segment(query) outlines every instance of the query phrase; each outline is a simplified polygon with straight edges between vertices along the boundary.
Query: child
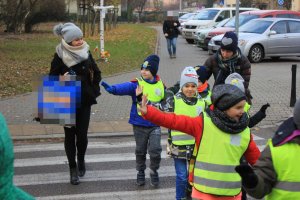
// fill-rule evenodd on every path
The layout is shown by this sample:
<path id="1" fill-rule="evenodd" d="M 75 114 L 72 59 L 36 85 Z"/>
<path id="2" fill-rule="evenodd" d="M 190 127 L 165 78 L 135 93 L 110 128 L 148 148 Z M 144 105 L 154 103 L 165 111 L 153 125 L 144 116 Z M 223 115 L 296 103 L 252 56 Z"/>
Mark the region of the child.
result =
<path id="1" fill-rule="evenodd" d="M 199 117 L 193 117 L 178 115 L 171 113 L 163 113 L 151 106 L 145 104 L 147 99 L 144 95 L 140 110 L 144 118 L 154 123 L 168 128 L 186 133 L 195 137 L 196 161 L 192 172 L 193 176 L 193 186 L 192 197 L 196 199 L 210 199 L 214 200 L 219 199 L 231 200 L 236 199 L 241 199 L 241 180 L 237 172 L 235 172 L 234 167 L 239 164 L 240 159 L 244 154 L 249 164 L 254 164 L 258 158 L 260 154 L 259 150 L 252 138 L 248 126 L 248 116 L 244 111 L 244 107 L 246 100 L 245 94 L 235 86 L 226 84 L 222 84 L 214 87 L 212 94 L 212 101 L 213 105 L 204 112 Z"/>
<path id="2" fill-rule="evenodd" d="M 243 164 L 235 168 L 242 178 L 242 185 L 249 195 L 259 199 L 264 197 L 267 194 L 266 199 L 274 200 L 283 199 L 300 199 L 300 176 L 299 165 L 300 143 L 300 99 L 298 99 L 295 105 L 293 116 L 285 121 L 281 124 L 272 140 L 269 141 L 268 144 L 263 151 L 259 159 L 252 169 L 249 165 Z"/>
<path id="3" fill-rule="evenodd" d="M 225 83 L 237 86 L 239 89 L 245 93 L 244 80 L 240 74 L 236 73 L 232 73 L 225 79 Z M 267 102 L 267 104 L 263 105 L 257 113 L 249 118 L 249 122 L 248 127 L 251 128 L 253 127 L 261 121 L 266 117 L 266 109 L 270 106 Z M 245 104 L 244 110 L 249 116 L 249 113 L 251 106 L 247 101 Z"/>
<path id="4" fill-rule="evenodd" d="M 162 148 L 161 145 L 161 128 L 158 126 L 142 118 L 137 109 L 138 105 L 137 103 L 136 90 L 138 86 L 142 86 L 144 94 L 147 94 L 149 99 L 153 103 L 159 103 L 164 97 L 164 85 L 160 78 L 157 74 L 160 58 L 156 55 L 151 55 L 146 58 L 141 66 L 141 77 L 135 79 L 129 82 L 122 83 L 113 85 L 110 85 L 103 81 L 101 84 L 105 89 L 108 92 L 114 95 L 130 95 L 132 98 L 132 103 L 130 115 L 129 123 L 133 125 L 133 130 L 135 138 L 136 144 L 135 155 L 136 153 L 136 168 L 138 172 L 137 175 L 137 185 L 141 186 L 145 184 L 145 179 L 146 159 L 147 149 L 150 156 L 150 180 L 151 185 L 155 187 L 159 185 L 159 176 L 157 171 L 160 165 Z"/>
<path id="5" fill-rule="evenodd" d="M 205 102 L 200 98 L 198 98 L 197 88 L 198 82 L 198 75 L 193 67 L 186 67 L 181 74 L 180 85 L 180 89 L 178 93 L 171 98 L 168 98 L 166 103 L 167 107 L 162 104 L 163 110 L 169 112 L 173 112 L 176 114 L 180 114 L 195 117 L 205 110 Z M 187 163 L 190 159 L 192 154 L 195 142 L 193 137 L 185 133 L 174 130 L 169 130 L 168 147 L 167 152 L 174 160 L 176 175 L 176 199 L 178 200 L 185 199 L 188 194 L 186 194 L 188 187 L 188 163 Z"/>
<path id="6" fill-rule="evenodd" d="M 81 81 L 81 106 L 76 108 L 76 124 L 70 127 L 64 126 L 65 137 L 64 146 L 65 146 L 65 150 L 68 160 L 70 171 L 70 183 L 73 185 L 79 185 L 79 176 L 81 177 L 85 175 L 86 170 L 85 165 L 85 155 L 88 143 L 87 133 L 90 119 L 91 105 L 96 104 L 97 103 L 96 99 L 100 94 L 100 89 L 99 84 L 101 80 L 101 72 L 97 66 L 89 50 L 89 46 L 83 39 L 83 34 L 80 28 L 72 23 L 70 23 L 56 25 L 53 30 L 56 35 L 62 37 L 61 43 L 56 48 L 56 52 L 52 61 L 49 75 L 55 76 L 70 75 L 76 75 Z M 77 164 L 76 161 L 76 151 L 77 153 Z"/>
<path id="7" fill-rule="evenodd" d="M 207 74 L 205 66 L 195 66 L 194 69 L 195 69 L 198 76 L 198 88 L 197 88 L 200 99 L 201 98 L 206 102 L 206 106 L 212 105 L 211 104 L 211 94 L 210 87 L 207 80 Z M 175 85 L 167 89 L 170 91 L 174 93 L 175 95 L 180 89 L 180 82 L 178 81 Z"/>

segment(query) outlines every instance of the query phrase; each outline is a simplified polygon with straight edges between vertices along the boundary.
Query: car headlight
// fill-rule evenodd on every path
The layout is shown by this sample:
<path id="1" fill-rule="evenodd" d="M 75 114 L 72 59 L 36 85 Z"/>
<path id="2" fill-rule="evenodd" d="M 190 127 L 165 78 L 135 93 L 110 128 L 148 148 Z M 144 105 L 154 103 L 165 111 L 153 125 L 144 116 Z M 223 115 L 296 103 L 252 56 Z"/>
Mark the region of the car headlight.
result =
<path id="1" fill-rule="evenodd" d="M 247 41 L 243 39 L 242 39 L 240 40 L 239 41 L 239 46 L 245 46 L 247 43 Z"/>

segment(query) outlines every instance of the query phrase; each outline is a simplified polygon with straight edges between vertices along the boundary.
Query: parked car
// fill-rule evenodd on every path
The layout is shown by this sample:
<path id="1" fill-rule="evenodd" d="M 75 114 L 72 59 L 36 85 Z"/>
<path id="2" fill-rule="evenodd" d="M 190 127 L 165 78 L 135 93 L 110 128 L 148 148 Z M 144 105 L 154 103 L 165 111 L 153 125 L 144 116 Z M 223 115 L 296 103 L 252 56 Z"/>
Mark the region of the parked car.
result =
<path id="1" fill-rule="evenodd" d="M 198 47 L 202 48 L 204 50 L 208 50 L 208 41 L 205 40 L 206 37 L 209 32 L 213 29 L 218 27 L 222 27 L 225 24 L 231 19 L 229 18 L 227 18 L 213 26 L 214 27 L 199 30 L 196 32 L 195 37 L 196 38 L 195 41 Z"/>
<path id="2" fill-rule="evenodd" d="M 293 56 L 300 56 L 300 19 L 278 18 L 261 18 L 257 19 L 254 19 L 240 27 L 239 36 L 239 40 L 238 45 L 242 53 L 247 56 L 250 62 L 258 63 L 262 60 L 267 57 L 271 57 L 271 59 L 279 59 L 280 57 Z M 224 34 L 213 37 L 210 41 L 209 47 L 215 45 L 220 45 L 222 38 Z"/>
<path id="3" fill-rule="evenodd" d="M 194 36 L 197 30 L 211 27 L 215 25 L 216 23 L 221 21 L 227 18 L 232 18 L 235 14 L 235 7 L 225 7 L 223 8 L 208 8 L 200 10 L 194 17 L 193 19 L 186 22 L 183 28 L 182 33 L 183 38 L 185 38 L 188 43 L 194 43 L 195 36 Z M 256 8 L 239 8 L 240 13 L 241 12 L 251 10 L 259 10 Z"/>
<path id="4" fill-rule="evenodd" d="M 193 19 L 193 17 L 198 13 L 187 13 L 185 14 L 180 17 L 179 16 L 178 22 L 179 20 L 180 26 L 179 25 L 178 29 L 180 32 L 181 33 L 182 33 L 182 29 L 185 23 L 186 22 L 191 19 Z"/>
<path id="5" fill-rule="evenodd" d="M 257 18 L 269 18 L 273 17 L 282 18 L 292 18 L 299 19 L 300 17 L 300 12 L 288 10 L 256 10 L 252 11 L 248 11 L 240 13 L 239 18 L 239 26 L 241 26 L 251 20 Z M 224 26 L 213 29 L 208 33 L 205 40 L 208 41 L 213 37 L 220 34 L 223 34 L 229 31 L 234 31 L 235 29 L 235 21 L 236 21 L 235 17 L 234 17 L 224 25 Z"/>

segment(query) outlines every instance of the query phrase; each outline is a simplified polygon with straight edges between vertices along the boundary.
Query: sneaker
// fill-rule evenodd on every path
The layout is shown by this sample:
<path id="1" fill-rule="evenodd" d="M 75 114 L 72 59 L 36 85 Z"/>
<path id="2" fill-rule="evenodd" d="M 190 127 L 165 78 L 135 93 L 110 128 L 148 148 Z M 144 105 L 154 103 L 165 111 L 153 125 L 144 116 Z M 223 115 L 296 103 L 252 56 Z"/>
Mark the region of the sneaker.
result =
<path id="1" fill-rule="evenodd" d="M 150 170 L 150 185 L 154 187 L 157 187 L 159 184 L 159 176 L 157 171 Z"/>
<path id="2" fill-rule="evenodd" d="M 137 177 L 137 184 L 138 186 L 142 186 L 145 185 L 145 174 L 144 170 L 140 170 L 139 172 L 138 170 Z"/>

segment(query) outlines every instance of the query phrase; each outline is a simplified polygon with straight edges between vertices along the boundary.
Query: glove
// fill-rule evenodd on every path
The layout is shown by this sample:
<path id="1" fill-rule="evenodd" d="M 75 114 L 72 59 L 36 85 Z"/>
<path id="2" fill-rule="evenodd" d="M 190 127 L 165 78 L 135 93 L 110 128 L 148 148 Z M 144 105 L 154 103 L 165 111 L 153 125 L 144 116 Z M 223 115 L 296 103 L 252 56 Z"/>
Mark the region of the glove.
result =
<path id="1" fill-rule="evenodd" d="M 247 188 L 254 188 L 258 183 L 258 179 L 257 175 L 256 175 L 251 167 L 247 164 L 242 164 L 240 165 L 235 167 L 236 172 L 241 176 L 242 180 L 242 185 L 246 187 Z"/>
<path id="2" fill-rule="evenodd" d="M 265 114 L 267 108 L 271 106 L 270 105 L 269 103 L 265 104 L 260 108 L 260 111 L 264 113 Z"/>
<path id="3" fill-rule="evenodd" d="M 102 81 L 101 84 L 108 93 L 112 94 L 115 90 L 115 88 L 114 87 L 109 85 L 109 84 L 104 81 Z"/>

